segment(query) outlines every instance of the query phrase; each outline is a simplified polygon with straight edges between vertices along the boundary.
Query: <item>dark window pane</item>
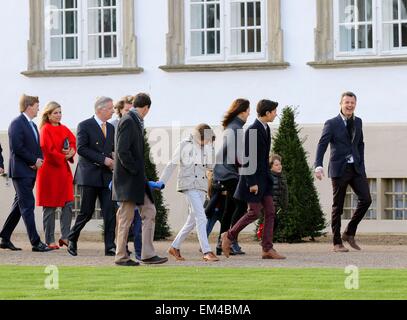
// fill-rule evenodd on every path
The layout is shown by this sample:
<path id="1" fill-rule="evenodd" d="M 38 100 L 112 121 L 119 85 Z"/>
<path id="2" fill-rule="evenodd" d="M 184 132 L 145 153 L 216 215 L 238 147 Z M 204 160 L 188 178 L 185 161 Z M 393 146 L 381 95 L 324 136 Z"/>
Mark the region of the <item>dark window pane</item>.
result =
<path id="1" fill-rule="evenodd" d="M 396 20 L 398 19 L 398 0 L 393 0 L 393 19 Z"/>
<path id="2" fill-rule="evenodd" d="M 400 7 L 401 13 L 401 19 L 403 19 L 403 20 L 407 19 L 407 0 L 401 0 L 401 9 Z"/>
<path id="3" fill-rule="evenodd" d="M 261 25 L 261 4 L 258 0 L 256 3 L 256 25 L 259 26 Z"/>
<path id="4" fill-rule="evenodd" d="M 111 36 L 104 36 L 104 57 L 107 58 L 111 58 L 112 56 L 112 40 Z"/>
<path id="5" fill-rule="evenodd" d="M 112 9 L 112 28 L 113 32 L 116 32 L 117 30 L 117 24 L 116 13 L 116 9 Z"/>
<path id="6" fill-rule="evenodd" d="M 65 0 L 65 8 L 68 9 L 76 8 L 75 0 Z"/>
<path id="7" fill-rule="evenodd" d="M 245 30 L 241 30 L 241 53 L 245 53 L 246 51 L 245 33 Z"/>
<path id="8" fill-rule="evenodd" d="M 112 6 L 116 6 L 116 0 L 112 0 Z"/>
<path id="9" fill-rule="evenodd" d="M 256 31 L 256 50 L 257 52 L 261 52 L 261 31 L 262 30 L 258 29 Z"/>
<path id="10" fill-rule="evenodd" d="M 110 6 L 111 5 L 111 1 L 109 0 L 104 0 L 103 3 L 104 6 Z"/>
<path id="11" fill-rule="evenodd" d="M 247 25 L 250 26 L 254 26 L 254 3 L 252 2 L 248 2 L 247 5 Z"/>
<path id="12" fill-rule="evenodd" d="M 103 17 L 104 32 L 110 32 L 112 31 L 111 18 L 111 11 L 109 9 L 105 9 L 104 11 L 103 9 L 103 13 L 104 19 Z"/>
<path id="13" fill-rule="evenodd" d="M 117 56 L 117 37 L 115 34 L 113 37 L 113 57 L 116 58 Z"/>
<path id="14" fill-rule="evenodd" d="M 397 24 L 393 24 L 393 47 L 399 47 L 399 25 Z"/>
<path id="15" fill-rule="evenodd" d="M 366 26 L 362 25 L 363 26 L 359 26 L 358 31 L 358 48 L 363 49 L 367 48 L 366 47 Z"/>
<path id="16" fill-rule="evenodd" d="M 215 5 L 207 5 L 207 28 L 214 28 L 215 26 Z"/>
<path id="17" fill-rule="evenodd" d="M 216 39 L 217 49 L 216 53 L 219 54 L 220 54 L 220 31 L 216 31 Z"/>
<path id="18" fill-rule="evenodd" d="M 246 26 L 245 15 L 245 3 L 241 3 L 240 5 L 241 11 L 240 9 L 241 17 L 241 22 L 240 26 Z"/>
<path id="19" fill-rule="evenodd" d="M 98 36 L 98 58 L 103 58 L 102 50 L 103 46 L 102 41 L 102 36 Z"/>
<path id="20" fill-rule="evenodd" d="M 214 54 L 215 52 L 215 33 L 214 31 L 210 31 L 208 32 L 207 33 L 207 54 Z"/>
<path id="21" fill-rule="evenodd" d="M 373 34 L 372 25 L 368 25 L 368 47 L 369 49 L 373 48 Z"/>
<path id="22" fill-rule="evenodd" d="M 254 52 L 255 50 L 255 43 L 254 34 L 254 30 L 248 30 L 248 52 Z"/>
<path id="23" fill-rule="evenodd" d="M 98 31 L 99 33 L 102 32 L 102 10 L 98 10 Z"/>
<path id="24" fill-rule="evenodd" d="M 365 7 L 365 0 L 357 0 L 358 17 L 359 21 L 365 21 L 366 8 Z"/>
<path id="25" fill-rule="evenodd" d="M 67 34 L 71 34 L 76 32 L 76 12 L 72 11 L 69 11 L 65 12 L 65 33 Z"/>
<path id="26" fill-rule="evenodd" d="M 64 40 L 66 40 L 66 59 L 76 59 L 77 55 L 77 41 L 76 43 L 77 38 L 75 37 L 68 37 Z"/>
<path id="27" fill-rule="evenodd" d="M 401 23 L 401 31 L 402 45 L 403 47 L 407 47 L 407 23 L 403 23 L 402 25 Z"/>
<path id="28" fill-rule="evenodd" d="M 220 5 L 218 4 L 216 4 L 216 28 L 219 28 L 220 26 Z"/>

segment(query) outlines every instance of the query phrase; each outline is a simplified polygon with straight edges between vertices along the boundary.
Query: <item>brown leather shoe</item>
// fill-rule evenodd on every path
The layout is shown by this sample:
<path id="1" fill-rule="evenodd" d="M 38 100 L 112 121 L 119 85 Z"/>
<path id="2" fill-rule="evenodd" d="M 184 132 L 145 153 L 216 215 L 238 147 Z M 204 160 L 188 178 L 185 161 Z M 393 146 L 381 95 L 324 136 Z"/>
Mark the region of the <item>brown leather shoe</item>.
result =
<path id="1" fill-rule="evenodd" d="M 343 233 L 342 238 L 342 240 L 348 242 L 350 246 L 356 250 L 361 250 L 361 248 L 357 245 L 355 241 L 354 236 L 347 235 L 346 233 Z"/>
<path id="2" fill-rule="evenodd" d="M 222 251 L 227 258 L 229 258 L 230 252 L 230 250 L 232 242 L 227 236 L 227 232 L 223 232 L 221 236 L 222 242 Z"/>
<path id="3" fill-rule="evenodd" d="M 175 248 L 171 246 L 168 250 L 168 253 L 174 257 L 177 261 L 184 261 L 185 259 L 185 258 L 181 256 L 180 251 L 180 250 Z"/>
<path id="4" fill-rule="evenodd" d="M 334 245 L 333 251 L 336 252 L 349 252 L 349 249 L 348 249 L 344 246 L 341 244 L 337 244 L 339 245 Z"/>
<path id="5" fill-rule="evenodd" d="M 212 252 L 208 252 L 203 255 L 203 260 L 211 262 L 219 261 L 219 258 Z"/>
<path id="6" fill-rule="evenodd" d="M 286 259 L 286 257 L 281 255 L 274 249 L 271 249 L 267 252 L 263 251 L 262 255 L 262 259 Z"/>

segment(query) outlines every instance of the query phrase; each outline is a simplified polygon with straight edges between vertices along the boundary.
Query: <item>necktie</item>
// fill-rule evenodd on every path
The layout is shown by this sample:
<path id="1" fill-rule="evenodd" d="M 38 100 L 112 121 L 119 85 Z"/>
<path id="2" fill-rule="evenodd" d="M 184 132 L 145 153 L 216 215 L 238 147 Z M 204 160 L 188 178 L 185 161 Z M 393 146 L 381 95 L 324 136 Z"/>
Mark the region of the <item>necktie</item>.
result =
<path id="1" fill-rule="evenodd" d="M 106 138 L 106 124 L 104 121 L 101 126 L 104 137 Z"/>
<path id="2" fill-rule="evenodd" d="M 346 125 L 348 133 L 350 138 L 352 139 L 354 126 L 354 121 L 352 117 L 346 120 Z"/>
<path id="3" fill-rule="evenodd" d="M 34 133 L 35 138 L 38 143 L 38 136 L 36 131 L 35 128 L 33 121 L 30 121 L 30 124 Z"/>

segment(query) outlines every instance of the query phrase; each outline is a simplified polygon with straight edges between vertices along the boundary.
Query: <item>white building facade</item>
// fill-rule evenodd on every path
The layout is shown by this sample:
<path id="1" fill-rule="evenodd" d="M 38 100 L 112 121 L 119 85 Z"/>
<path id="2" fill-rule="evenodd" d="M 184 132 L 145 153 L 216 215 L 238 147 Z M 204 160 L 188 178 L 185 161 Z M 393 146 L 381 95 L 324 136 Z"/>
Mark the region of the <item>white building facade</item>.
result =
<path id="1" fill-rule="evenodd" d="M 280 102 L 280 111 L 284 105 L 296 106 L 298 111 L 297 121 L 303 129 L 301 134 L 308 137 L 305 144 L 311 166 L 314 160 L 316 146 L 324 121 L 338 114 L 340 93 L 349 90 L 355 92 L 358 97 L 357 115 L 364 120 L 366 151 L 366 165 L 374 202 L 360 230 L 368 232 L 407 232 L 407 170 L 403 160 L 406 153 L 407 125 L 407 89 L 407 0 L 126 0 L 4 0 L 0 18 L 3 39 L 0 52 L 2 78 L 0 88 L 4 111 L 0 119 L 0 139 L 7 164 L 8 154 L 7 129 L 10 122 L 18 113 L 18 98 L 23 93 L 40 97 L 40 106 L 51 100 L 59 102 L 63 109 L 63 123 L 74 130 L 80 121 L 93 115 L 93 104 L 97 96 L 109 96 L 116 100 L 125 95 L 148 91 L 152 99 L 152 108 L 146 120 L 146 127 L 167 129 L 173 125 L 189 127 L 202 122 L 218 127 L 223 114 L 233 100 L 242 97 L 249 99 L 252 105 L 251 123 L 255 117 L 255 105 L 259 99 L 268 98 Z M 185 220 L 187 209 L 182 195 L 175 193 L 175 177 L 164 193 L 170 211 L 169 220 L 172 230 L 177 231 Z M 12 187 L 7 187 L 5 181 L 0 181 L 0 224 L 4 224 L 13 196 Z M 329 223 L 332 196 L 329 178 L 316 184 Z M 348 217 L 356 203 L 349 193 L 344 218 Z M 41 222 L 41 208 L 37 208 L 37 217 Z M 278 121 L 271 126 L 275 131 Z M 164 164 L 158 163 L 159 170 Z"/>

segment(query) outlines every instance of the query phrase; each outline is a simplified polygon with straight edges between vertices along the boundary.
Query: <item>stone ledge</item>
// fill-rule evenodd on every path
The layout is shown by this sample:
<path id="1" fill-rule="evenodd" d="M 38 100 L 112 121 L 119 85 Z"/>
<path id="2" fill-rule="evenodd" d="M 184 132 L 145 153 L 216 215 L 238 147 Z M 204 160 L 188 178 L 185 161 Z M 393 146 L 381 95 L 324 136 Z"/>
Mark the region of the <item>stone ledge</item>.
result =
<path id="1" fill-rule="evenodd" d="M 63 69 L 41 70 L 30 70 L 21 72 L 22 75 L 29 77 L 73 77 L 96 76 L 107 76 L 112 75 L 133 74 L 137 74 L 143 72 L 143 68 L 135 67 L 131 67 L 127 68 L 126 67 L 122 68 L 100 68 L 78 69 Z"/>
<path id="2" fill-rule="evenodd" d="M 277 63 L 265 62 L 263 63 L 238 63 L 216 64 L 194 64 L 172 65 L 167 65 L 159 66 L 160 69 L 167 72 L 213 72 L 232 71 L 255 70 L 287 69 L 290 64 L 285 62 Z"/>
<path id="3" fill-rule="evenodd" d="M 394 66 L 407 64 L 407 58 L 385 58 L 365 59 L 343 60 L 338 60 L 318 61 L 314 61 L 306 63 L 311 67 L 319 69 L 338 68 L 366 67 L 389 66 Z"/>

